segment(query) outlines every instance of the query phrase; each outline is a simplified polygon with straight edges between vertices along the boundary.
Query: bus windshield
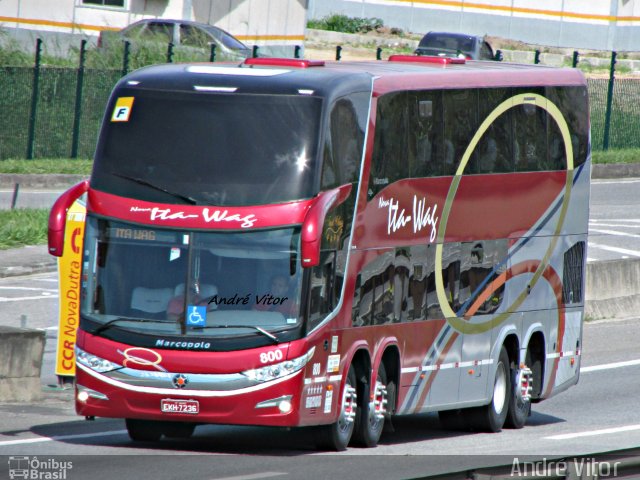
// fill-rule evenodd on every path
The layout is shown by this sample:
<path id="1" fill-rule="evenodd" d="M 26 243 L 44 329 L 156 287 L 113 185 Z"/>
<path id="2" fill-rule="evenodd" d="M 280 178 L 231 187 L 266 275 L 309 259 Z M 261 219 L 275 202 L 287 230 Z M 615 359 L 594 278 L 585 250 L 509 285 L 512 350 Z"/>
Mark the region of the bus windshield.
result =
<path id="1" fill-rule="evenodd" d="M 208 205 L 239 206 L 280 203 L 314 197 L 317 193 L 314 181 L 322 101 L 319 97 L 300 95 L 265 95 L 230 93 L 192 93 L 125 89 L 118 98 L 131 101 L 130 114 L 121 121 L 106 120 L 96 152 L 91 188 L 131 198 L 161 203 L 184 203 L 185 198 L 193 199 L 191 203 Z M 148 188 L 151 181 L 156 188 Z M 146 182 L 134 182 L 142 178 Z"/>
<path id="2" fill-rule="evenodd" d="M 169 230 L 148 228 L 89 216 L 86 223 L 85 260 L 83 274 L 81 308 L 83 317 L 95 323 L 94 334 L 115 327 L 140 334 L 198 337 L 224 337 L 261 335 L 276 341 L 279 333 L 300 327 L 300 294 L 303 270 L 299 267 L 299 227 L 237 233 Z"/>

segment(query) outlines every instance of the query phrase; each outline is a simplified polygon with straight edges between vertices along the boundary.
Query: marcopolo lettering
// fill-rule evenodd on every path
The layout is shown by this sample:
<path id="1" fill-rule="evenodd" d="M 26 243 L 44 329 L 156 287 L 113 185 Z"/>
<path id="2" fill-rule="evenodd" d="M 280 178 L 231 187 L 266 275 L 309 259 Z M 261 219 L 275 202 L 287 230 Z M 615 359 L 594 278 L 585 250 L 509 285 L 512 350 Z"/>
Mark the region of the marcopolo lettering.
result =
<path id="1" fill-rule="evenodd" d="M 156 347 L 171 348 L 179 349 L 196 350 L 206 350 L 211 348 L 211 344 L 207 342 L 194 342 L 178 341 L 174 341 L 163 339 L 157 339 L 155 345 Z"/>

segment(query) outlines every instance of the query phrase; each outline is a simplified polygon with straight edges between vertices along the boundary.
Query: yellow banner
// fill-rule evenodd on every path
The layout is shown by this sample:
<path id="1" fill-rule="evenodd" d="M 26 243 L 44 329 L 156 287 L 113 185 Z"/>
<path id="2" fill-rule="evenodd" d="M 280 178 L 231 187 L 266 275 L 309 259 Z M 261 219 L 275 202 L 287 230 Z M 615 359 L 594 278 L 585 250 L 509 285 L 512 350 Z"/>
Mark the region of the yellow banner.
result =
<path id="1" fill-rule="evenodd" d="M 71 205 L 67 213 L 64 248 L 63 254 L 58 261 L 59 285 L 59 316 L 55 374 L 61 376 L 75 376 L 75 350 L 76 334 L 79 323 L 79 302 L 80 296 L 82 251 L 84 232 L 86 210 L 83 196 Z"/>

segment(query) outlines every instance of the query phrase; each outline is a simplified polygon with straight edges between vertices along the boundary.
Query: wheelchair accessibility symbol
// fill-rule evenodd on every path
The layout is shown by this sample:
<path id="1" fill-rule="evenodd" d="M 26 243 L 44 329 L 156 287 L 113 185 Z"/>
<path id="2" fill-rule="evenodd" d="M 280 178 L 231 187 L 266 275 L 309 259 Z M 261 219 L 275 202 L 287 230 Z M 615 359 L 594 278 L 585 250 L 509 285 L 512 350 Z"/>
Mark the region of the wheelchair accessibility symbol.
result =
<path id="1" fill-rule="evenodd" d="M 201 306 L 189 305 L 188 308 L 187 322 L 187 326 L 206 326 L 206 306 Z"/>

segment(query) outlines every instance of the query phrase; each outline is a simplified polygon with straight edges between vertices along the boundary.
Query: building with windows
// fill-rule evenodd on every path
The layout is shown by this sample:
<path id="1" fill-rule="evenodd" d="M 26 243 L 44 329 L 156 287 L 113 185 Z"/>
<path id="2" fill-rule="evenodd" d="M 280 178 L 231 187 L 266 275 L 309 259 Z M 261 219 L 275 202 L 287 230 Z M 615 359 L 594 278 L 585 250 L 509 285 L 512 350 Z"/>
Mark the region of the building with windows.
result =
<path id="1" fill-rule="evenodd" d="M 77 44 L 80 37 L 95 42 L 101 30 L 118 30 L 138 20 L 146 18 L 171 18 L 197 21 L 217 26 L 227 31 L 246 44 L 275 49 L 285 47 L 292 50 L 295 45 L 302 45 L 305 27 L 307 0 L 223 0 L 55 0 L 5 0 L 0 3 L 0 27 L 13 38 L 24 44 L 33 44 L 36 37 L 42 38 L 48 50 L 65 49 L 70 43 Z"/>

